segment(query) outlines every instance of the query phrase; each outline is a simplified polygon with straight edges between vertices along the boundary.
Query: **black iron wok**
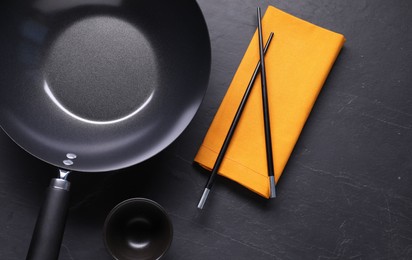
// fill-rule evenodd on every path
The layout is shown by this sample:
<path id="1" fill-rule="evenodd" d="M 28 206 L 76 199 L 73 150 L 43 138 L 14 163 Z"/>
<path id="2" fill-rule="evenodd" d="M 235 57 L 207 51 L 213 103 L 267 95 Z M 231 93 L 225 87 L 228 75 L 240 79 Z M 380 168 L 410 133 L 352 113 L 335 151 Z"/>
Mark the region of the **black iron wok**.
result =
<path id="1" fill-rule="evenodd" d="M 151 157 L 163 149 L 176 139 L 192 119 L 201 102 L 207 86 L 211 60 L 209 35 L 200 9 L 194 0 L 163 1 L 143 0 L 60 0 L 14 1 L 5 0 L 0 5 L 0 127 L 21 147 L 38 158 L 60 169 L 60 177 L 52 180 L 35 228 L 27 259 L 54 259 L 58 257 L 67 212 L 70 182 L 65 178 L 70 171 L 91 172 L 103 172 L 131 166 Z"/>

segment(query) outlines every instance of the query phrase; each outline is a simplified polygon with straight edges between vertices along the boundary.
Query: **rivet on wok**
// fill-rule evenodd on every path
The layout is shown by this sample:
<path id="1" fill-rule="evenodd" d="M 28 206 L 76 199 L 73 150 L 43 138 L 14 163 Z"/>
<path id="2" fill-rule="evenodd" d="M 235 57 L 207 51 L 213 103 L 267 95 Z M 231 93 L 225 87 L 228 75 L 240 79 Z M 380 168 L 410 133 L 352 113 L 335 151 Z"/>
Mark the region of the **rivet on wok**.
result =
<path id="1" fill-rule="evenodd" d="M 77 155 L 73 153 L 67 153 L 66 156 L 68 159 L 73 159 L 77 158 Z"/>
<path id="2" fill-rule="evenodd" d="M 63 163 L 68 166 L 73 165 L 73 161 L 71 160 L 64 160 Z"/>

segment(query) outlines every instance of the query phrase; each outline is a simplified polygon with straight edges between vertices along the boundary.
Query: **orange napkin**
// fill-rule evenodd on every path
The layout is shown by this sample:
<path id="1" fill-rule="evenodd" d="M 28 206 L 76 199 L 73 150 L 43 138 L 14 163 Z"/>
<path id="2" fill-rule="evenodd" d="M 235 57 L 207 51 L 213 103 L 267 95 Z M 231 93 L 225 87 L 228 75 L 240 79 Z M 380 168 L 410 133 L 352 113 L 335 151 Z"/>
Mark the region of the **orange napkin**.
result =
<path id="1" fill-rule="evenodd" d="M 343 45 L 345 39 L 343 35 L 322 28 L 293 16 L 273 7 L 269 6 L 262 20 L 263 38 L 265 43 L 271 31 L 275 33 L 265 57 L 271 128 L 275 173 L 275 180 L 278 181 L 288 160 L 317 97 L 336 58 Z M 264 128 L 260 76 L 256 80 L 240 120 L 220 168 L 219 174 L 233 180 L 264 197 L 269 198 L 269 182 L 266 159 Z M 256 31 L 222 102 L 195 158 L 196 162 L 208 169 L 212 168 L 259 58 L 258 36 Z"/>

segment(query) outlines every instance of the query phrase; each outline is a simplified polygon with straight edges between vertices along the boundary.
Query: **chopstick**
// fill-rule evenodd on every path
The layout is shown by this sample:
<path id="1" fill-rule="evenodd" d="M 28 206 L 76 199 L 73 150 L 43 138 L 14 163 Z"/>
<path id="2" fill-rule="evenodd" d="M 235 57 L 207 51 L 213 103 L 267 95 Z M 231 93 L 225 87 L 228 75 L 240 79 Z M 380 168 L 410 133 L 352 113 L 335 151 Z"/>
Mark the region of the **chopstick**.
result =
<path id="1" fill-rule="evenodd" d="M 210 191 L 215 181 L 216 176 L 222 162 L 225 154 L 227 150 L 231 139 L 235 131 L 235 129 L 239 121 L 247 100 L 249 96 L 253 86 L 253 84 L 259 71 L 261 64 L 259 60 L 257 65 L 246 89 L 242 99 L 227 134 L 224 141 L 221 149 L 218 155 L 208 180 L 201 198 L 199 202 L 197 208 L 202 209 L 206 201 Z M 267 50 L 273 37 L 273 32 L 271 32 L 267 41 L 264 50 L 264 54 Z"/>
<path id="2" fill-rule="evenodd" d="M 261 69 L 261 80 L 263 108 L 264 120 L 265 140 L 266 148 L 267 166 L 269 178 L 270 188 L 270 198 L 276 197 L 275 181 L 274 176 L 273 156 L 272 147 L 271 134 L 270 125 L 269 108 L 268 97 L 266 79 L 266 75 L 264 58 L 263 41 L 262 32 L 261 15 L 261 11 L 259 7 L 257 9 L 258 32 L 259 38 L 259 48 Z"/>

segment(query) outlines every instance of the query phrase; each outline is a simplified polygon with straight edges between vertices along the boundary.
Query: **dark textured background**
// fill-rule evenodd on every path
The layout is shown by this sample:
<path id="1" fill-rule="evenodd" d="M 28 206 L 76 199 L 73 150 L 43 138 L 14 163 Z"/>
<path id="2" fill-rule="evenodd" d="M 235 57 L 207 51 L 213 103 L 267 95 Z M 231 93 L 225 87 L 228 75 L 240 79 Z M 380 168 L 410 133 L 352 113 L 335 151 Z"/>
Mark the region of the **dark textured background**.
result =
<path id="1" fill-rule="evenodd" d="M 209 88 L 198 113 L 185 132 L 166 150 L 148 161 L 125 170 L 103 174 L 77 173 L 72 175 L 72 201 L 60 257 L 64 260 L 97 260 L 110 259 L 102 243 L 102 227 L 105 216 L 112 207 L 123 199 L 138 196 L 154 199 L 166 208 L 174 224 L 174 239 L 166 259 L 412 259 L 412 162 L 411 158 L 412 130 L 412 2 L 405 0 L 348 0 L 269 1 L 237 0 L 198 0 L 210 30 L 213 60 Z M 259 4 L 264 11 L 268 3 L 308 21 L 343 34 L 347 40 L 326 82 L 278 185 L 278 198 L 268 201 L 223 178 L 219 178 L 204 210 L 200 212 L 196 207 L 208 175 L 204 170 L 191 163 L 256 28 L 256 8 Z M 20 149 L 1 132 L 0 139 L 0 259 L 24 259 L 44 191 L 50 180 L 56 173 L 56 169 L 30 156 Z"/>

